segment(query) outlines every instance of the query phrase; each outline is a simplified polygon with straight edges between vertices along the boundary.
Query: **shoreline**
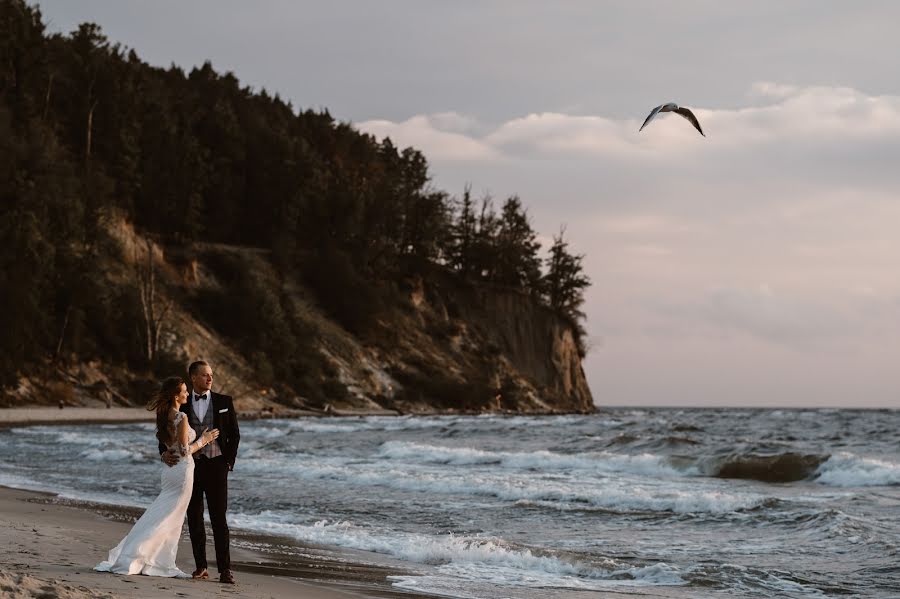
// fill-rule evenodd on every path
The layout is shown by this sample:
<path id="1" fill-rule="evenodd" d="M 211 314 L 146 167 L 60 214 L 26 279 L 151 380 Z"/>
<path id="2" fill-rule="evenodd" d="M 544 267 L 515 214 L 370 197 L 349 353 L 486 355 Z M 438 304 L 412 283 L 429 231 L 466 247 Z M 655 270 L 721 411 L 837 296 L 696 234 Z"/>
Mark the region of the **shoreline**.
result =
<path id="1" fill-rule="evenodd" d="M 63 409 L 44 406 L 0 408 L 0 429 L 24 426 L 108 424 L 119 423 L 154 422 L 154 414 L 141 407 L 123 407 L 103 408 L 68 406 Z M 327 414 L 308 410 L 285 409 L 276 411 L 269 410 L 237 412 L 241 421 L 286 418 L 319 418 L 375 416 L 397 416 L 398 413 L 391 411 L 368 410 L 352 411 L 347 410 L 333 411 Z"/>
<path id="2" fill-rule="evenodd" d="M 154 414 L 141 407 L 115 407 L 111 408 L 68 406 L 63 409 L 55 407 L 35 406 L 31 407 L 0 408 L 0 429 L 27 426 L 77 425 L 154 422 Z M 446 411 L 403 413 L 392 410 L 350 409 L 335 409 L 325 412 L 285 408 L 277 410 L 238 411 L 239 421 L 246 421 L 267 419 L 332 418 L 354 418 L 374 416 L 402 417 L 407 416 L 476 416 L 488 414 L 502 416 L 546 416 L 579 415 L 579 412 L 549 412 L 545 413 L 527 412 L 462 412 Z"/>
<path id="3" fill-rule="evenodd" d="M 133 575 L 127 576 L 93 571 L 93 566 L 106 557 L 106 553 L 126 534 L 143 509 L 67 499 L 52 493 L 0 486 L 0 525 L 4 530 L 5 544 L 0 549 L 0 591 L 16 589 L 23 594 L 11 596 L 77 599 L 116 597 L 134 598 L 175 596 L 193 598 L 213 597 L 227 592 L 254 599 L 295 596 L 316 599 L 408 598 L 413 599 L 432 597 L 392 587 L 387 576 L 408 573 L 401 563 L 379 555 L 300 543 L 286 537 L 270 536 L 232 528 L 232 559 L 237 585 L 221 585 L 217 580 L 211 534 L 208 539 L 211 564 L 209 580 L 200 581 Z M 185 526 L 179 545 L 179 566 L 189 573 L 192 569 L 192 552 Z"/>

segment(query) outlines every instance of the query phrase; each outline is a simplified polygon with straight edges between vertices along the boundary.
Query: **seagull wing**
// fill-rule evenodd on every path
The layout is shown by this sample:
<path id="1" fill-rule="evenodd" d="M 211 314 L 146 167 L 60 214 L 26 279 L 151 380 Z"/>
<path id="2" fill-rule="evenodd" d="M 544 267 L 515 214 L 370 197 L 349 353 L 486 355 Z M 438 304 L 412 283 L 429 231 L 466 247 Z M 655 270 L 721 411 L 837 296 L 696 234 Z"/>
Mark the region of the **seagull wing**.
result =
<path id="1" fill-rule="evenodd" d="M 660 105 L 652 110 L 642 125 L 639 130 L 640 131 L 650 123 L 653 119 L 660 111 L 664 105 Z"/>
<path id="2" fill-rule="evenodd" d="M 682 107 L 677 107 L 674 111 L 685 118 L 692 123 L 693 126 L 699 131 L 701 135 L 705 136 L 700 125 L 698 120 L 692 112 L 688 108 Z"/>

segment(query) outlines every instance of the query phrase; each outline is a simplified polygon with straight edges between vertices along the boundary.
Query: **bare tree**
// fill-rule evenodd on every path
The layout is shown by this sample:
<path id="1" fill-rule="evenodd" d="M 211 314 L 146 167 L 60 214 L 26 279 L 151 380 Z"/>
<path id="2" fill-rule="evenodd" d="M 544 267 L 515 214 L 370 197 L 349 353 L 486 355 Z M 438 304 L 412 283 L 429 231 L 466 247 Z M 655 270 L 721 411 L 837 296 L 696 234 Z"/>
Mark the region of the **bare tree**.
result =
<path id="1" fill-rule="evenodd" d="M 42 115 L 42 121 L 46 122 L 50 104 L 51 96 L 52 89 L 55 75 L 52 72 L 49 77 L 46 94 L 44 108 Z"/>
<path id="2" fill-rule="evenodd" d="M 93 124 L 93 116 L 97 105 L 97 101 L 94 101 L 91 105 L 87 115 L 85 151 L 85 163 L 89 164 L 90 160 L 92 140 Z"/>
<path id="3" fill-rule="evenodd" d="M 140 300 L 141 304 L 144 329 L 145 355 L 148 363 L 152 363 L 158 354 L 160 335 L 161 331 L 173 302 L 170 300 L 160 303 L 156 287 L 156 275 L 154 257 L 154 244 L 148 237 L 146 241 L 146 263 L 142 266 L 136 251 L 135 262 L 138 271 Z"/>

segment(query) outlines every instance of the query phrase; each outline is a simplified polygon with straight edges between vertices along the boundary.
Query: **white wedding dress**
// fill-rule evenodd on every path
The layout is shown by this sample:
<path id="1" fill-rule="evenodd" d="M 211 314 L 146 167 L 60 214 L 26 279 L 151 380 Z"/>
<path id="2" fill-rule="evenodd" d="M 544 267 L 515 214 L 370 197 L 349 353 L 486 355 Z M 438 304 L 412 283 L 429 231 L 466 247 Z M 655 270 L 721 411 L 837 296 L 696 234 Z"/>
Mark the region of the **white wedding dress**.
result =
<path id="1" fill-rule="evenodd" d="M 161 492 L 135 524 L 126 537 L 110 552 L 107 560 L 95 566 L 94 570 L 125 574 L 142 574 L 151 576 L 189 578 L 190 576 L 175 566 L 175 559 L 188 504 L 192 495 L 194 472 L 194 460 L 186 456 L 173 466 L 162 465 L 161 482 Z M 180 412 L 176 415 L 174 423 L 176 430 L 185 414 Z M 188 428 L 188 444 L 196 439 L 196 432 Z"/>

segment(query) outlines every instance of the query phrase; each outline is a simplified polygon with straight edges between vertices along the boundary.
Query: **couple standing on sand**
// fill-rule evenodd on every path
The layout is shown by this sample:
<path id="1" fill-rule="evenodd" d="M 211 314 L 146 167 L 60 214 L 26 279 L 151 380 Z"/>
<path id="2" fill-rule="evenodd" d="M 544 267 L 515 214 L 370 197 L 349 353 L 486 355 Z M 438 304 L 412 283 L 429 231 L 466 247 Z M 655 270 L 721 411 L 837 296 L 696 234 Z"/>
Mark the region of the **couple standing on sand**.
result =
<path id="1" fill-rule="evenodd" d="M 232 398 L 211 391 L 213 372 L 207 361 L 198 361 L 191 364 L 188 371 L 193 390 L 189 393 L 182 377 L 171 377 L 163 381 L 160 390 L 147 409 L 156 411 L 157 436 L 161 458 L 165 464 L 161 477 L 161 492 L 121 542 L 109 552 L 108 559 L 96 566 L 95 570 L 126 574 L 203 579 L 208 578 L 203 500 L 205 494 L 214 536 L 217 568 L 221 582 L 234 584 L 235 580 L 230 567 L 229 534 L 226 518 L 228 473 L 233 469 L 240 437 L 237 419 Z M 175 566 L 175 559 L 185 515 L 186 514 L 196 569 L 190 576 Z"/>

